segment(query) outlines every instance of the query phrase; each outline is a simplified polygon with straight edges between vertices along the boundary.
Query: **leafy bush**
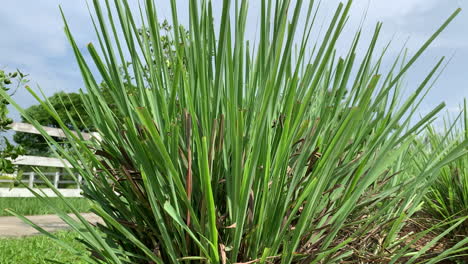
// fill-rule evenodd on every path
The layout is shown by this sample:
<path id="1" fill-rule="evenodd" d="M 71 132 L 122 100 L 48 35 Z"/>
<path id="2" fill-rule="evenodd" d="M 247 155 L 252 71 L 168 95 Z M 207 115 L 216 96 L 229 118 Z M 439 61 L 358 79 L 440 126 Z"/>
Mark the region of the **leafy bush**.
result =
<path id="1" fill-rule="evenodd" d="M 41 131 L 54 151 L 74 165 L 86 182 L 83 194 L 93 202 L 93 211 L 104 219 L 105 225 L 92 226 L 81 218 L 78 223 L 60 210 L 56 212 L 80 234 L 92 256 L 81 256 L 94 263 L 239 263 L 334 263 L 342 260 L 383 263 L 416 262 L 441 238 L 437 236 L 419 249 L 412 247 L 425 233 L 410 236 L 403 231 L 409 217 L 419 210 L 425 194 L 441 168 L 467 153 L 468 140 L 464 140 L 455 148 L 442 147 L 443 152 L 424 162 L 420 171 L 406 168 L 414 158 L 409 151 L 416 137 L 444 106 L 440 105 L 418 122 L 410 122 L 443 62 L 443 57 L 408 98 L 399 98 L 402 77 L 459 11 L 455 12 L 412 57 L 400 56 L 391 61 L 393 67 L 385 73 L 380 67 L 387 51 L 375 51 L 382 24 L 377 24 L 373 37 L 362 59 L 356 54 L 362 32 L 358 30 L 346 54 L 341 58 L 336 51 L 336 43 L 344 29 L 351 3 L 339 5 L 322 37 L 314 39 L 315 7 L 313 1 L 261 1 L 258 40 L 253 44 L 246 39 L 248 1 L 224 1 L 218 33 L 215 29 L 211 1 L 187 1 L 190 17 L 189 37 L 181 37 L 186 31 L 179 26 L 177 1 L 171 0 L 174 52 L 164 53 L 155 2 L 148 0 L 136 16 L 126 0 L 107 1 L 104 7 L 96 0 L 94 4 L 96 32 L 101 48 L 99 52 L 91 43 L 87 46 L 95 66 L 111 93 L 114 109 L 110 108 L 88 63 L 66 24 L 65 30 L 74 51 L 86 85 L 86 93 L 82 95 L 86 110 L 100 135 L 98 140 L 85 140 L 71 131 L 47 99 L 43 101 L 31 91 L 65 132 L 71 147 L 65 150 L 40 127 L 39 123 L 20 109 L 24 117 Z M 432 263 L 456 253 L 466 245 L 466 239 L 432 259 Z M 449 231 L 460 225 L 460 220 L 446 223 Z M 119 65 L 126 65 L 131 62 L 130 72 L 121 73 Z M 130 95 L 125 88 L 130 82 L 136 90 Z M 306 24 L 302 32 L 298 29 L 300 16 Z M 139 34 L 138 22 L 148 34 Z"/>
<path id="2" fill-rule="evenodd" d="M 24 150 L 20 147 L 15 146 L 10 143 L 4 136 L 0 141 L 0 173 L 13 173 L 15 169 L 14 165 L 12 164 L 11 159 L 16 159 L 20 155 L 24 153 Z M 15 72 L 8 73 L 0 69 L 0 90 L 5 94 L 8 92 L 12 95 L 21 87 L 27 83 L 28 81 L 23 73 L 18 70 Z M 13 121 L 7 116 L 9 112 L 8 108 L 9 102 L 3 98 L 0 98 L 0 132 L 5 132 L 3 131 L 9 130 L 9 127 Z"/>

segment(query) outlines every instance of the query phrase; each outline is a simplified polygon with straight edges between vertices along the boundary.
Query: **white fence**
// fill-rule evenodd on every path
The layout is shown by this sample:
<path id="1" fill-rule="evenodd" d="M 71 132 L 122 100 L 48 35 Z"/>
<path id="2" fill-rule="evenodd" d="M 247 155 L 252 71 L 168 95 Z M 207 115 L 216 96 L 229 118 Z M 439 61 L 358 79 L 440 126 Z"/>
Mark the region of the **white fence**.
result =
<path id="1" fill-rule="evenodd" d="M 5 197 L 35 197 L 35 196 L 29 189 L 23 188 L 0 188 L 0 198 Z M 82 189 L 58 189 L 62 196 L 67 197 L 82 197 L 81 190 Z M 37 188 L 32 190 L 42 196 L 49 197 L 55 197 L 57 196 L 55 192 L 51 189 L 37 189 Z"/>
<path id="2" fill-rule="evenodd" d="M 69 175 L 58 172 L 54 172 L 52 173 L 44 173 L 46 176 L 61 193 L 66 197 L 81 197 L 81 191 L 80 186 L 82 183 L 82 176 L 76 175 L 77 181 L 69 179 L 60 180 L 66 175 Z M 32 156 L 21 156 L 11 162 L 16 165 L 23 165 L 35 167 L 53 167 L 59 169 L 59 168 L 72 167 L 67 161 L 55 158 Z M 33 172 L 28 172 L 23 174 L 21 181 L 22 182 L 32 189 L 47 196 L 56 196 L 52 189 L 44 188 L 38 188 L 34 185 L 45 183 Z M 0 186 L 0 197 L 33 197 L 34 195 L 26 188 L 17 187 L 9 188 Z M 22 132 L 36 134 L 41 134 L 33 125 L 24 123 L 14 123 L 10 126 L 12 130 Z M 61 129 L 46 127 L 41 128 L 53 137 L 65 137 L 65 133 Z M 7 185 L 3 183 L 12 184 L 16 182 L 16 175 L 0 175 L 0 185 Z M 96 133 L 81 133 L 84 139 L 88 140 L 94 138 L 100 141 L 100 135 Z M 75 189 L 59 188 L 61 184 L 75 185 Z M 8 177 L 1 177 L 3 176 L 10 176 Z"/>
<path id="3" fill-rule="evenodd" d="M 57 188 L 62 184 L 76 185 L 77 189 L 80 189 L 80 185 L 82 184 L 82 177 L 76 174 L 77 181 L 69 179 L 61 180 L 62 176 L 72 176 L 67 173 L 54 172 L 52 173 L 43 173 L 53 185 Z M 37 176 L 35 172 L 27 172 L 23 173 L 22 180 L 18 181 L 28 185 L 29 188 L 34 188 L 34 184 L 45 184 L 45 182 Z M 17 175 L 0 175 L 0 183 L 8 183 L 12 184 L 16 182 Z"/>
<path id="4" fill-rule="evenodd" d="M 34 194 L 30 192 L 27 188 L 20 186 L 9 188 L 5 185 L 13 185 L 20 182 L 39 193 L 43 193 L 48 196 L 52 197 L 57 195 L 49 188 L 37 188 L 37 185 L 42 185 L 46 187 L 45 181 L 40 178 L 35 172 L 27 172 L 22 174 L 21 180 L 17 180 L 15 175 L 0 175 L 0 184 L 4 185 L 3 189 L 0 186 L 0 197 L 34 197 Z M 51 173 L 43 173 L 59 192 L 66 197 L 81 197 L 81 191 L 80 187 L 82 183 L 82 177 L 76 174 L 77 181 L 73 180 L 70 174 L 57 172 L 53 172 Z M 67 188 L 62 188 L 65 184 Z M 74 188 L 68 188 L 70 186 Z"/>

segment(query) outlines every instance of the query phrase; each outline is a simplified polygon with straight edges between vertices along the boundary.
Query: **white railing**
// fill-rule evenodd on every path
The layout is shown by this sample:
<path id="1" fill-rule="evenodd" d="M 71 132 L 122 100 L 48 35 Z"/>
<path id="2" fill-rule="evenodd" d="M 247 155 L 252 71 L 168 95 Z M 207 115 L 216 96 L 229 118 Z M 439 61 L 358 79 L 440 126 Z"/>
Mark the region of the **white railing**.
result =
<path id="1" fill-rule="evenodd" d="M 28 172 L 23 174 L 21 180 L 17 180 L 15 174 L 5 175 L 7 174 L 0 174 L 0 186 L 0 197 L 33 197 L 35 196 L 29 189 L 22 186 L 9 187 L 8 185 L 12 186 L 20 182 L 22 183 L 42 196 L 44 195 L 48 197 L 56 197 L 56 193 L 45 185 L 45 181 L 40 178 L 35 172 Z M 81 192 L 81 186 L 83 183 L 82 176 L 76 175 L 77 181 L 73 180 L 70 174 L 55 172 L 51 173 L 43 173 L 61 194 L 65 197 L 82 197 Z M 62 185 L 71 185 L 72 188 L 59 188 L 64 186 Z"/>
<path id="2" fill-rule="evenodd" d="M 80 175 L 76 175 L 77 181 L 68 179 L 60 180 L 67 174 L 57 172 L 45 173 L 45 175 L 62 194 L 65 197 L 81 197 L 81 191 L 80 187 L 82 183 L 82 178 Z M 70 168 L 72 167 L 70 163 L 62 159 L 56 158 L 33 156 L 19 156 L 18 158 L 12 161 L 13 164 L 21 166 L 41 167 L 66 168 Z M 49 188 L 37 188 L 36 184 L 45 184 L 35 172 L 24 173 L 20 181 L 38 193 L 44 194 L 48 196 L 56 196 L 54 191 Z M 9 188 L 6 186 L 0 186 L 0 197 L 33 197 L 34 195 L 26 188 L 17 187 Z M 36 134 L 40 134 L 40 132 L 37 128 L 30 124 L 22 123 L 14 123 L 10 126 L 12 130 L 22 132 Z M 48 127 L 41 127 L 48 135 L 56 137 L 66 137 L 64 132 L 61 129 Z M 0 174 L 0 184 L 5 183 L 13 184 L 18 182 L 16 174 L 10 175 L 4 175 Z M 81 133 L 81 136 L 86 140 L 95 139 L 99 141 L 101 140 L 99 133 L 92 132 L 94 133 Z M 59 188 L 61 184 L 69 184 L 77 186 L 73 189 L 63 188 Z M 72 133 L 76 135 L 76 131 Z"/>
<path id="3" fill-rule="evenodd" d="M 34 184 L 45 184 L 45 181 L 40 178 L 35 172 L 24 172 L 21 178 L 18 182 L 16 174 L 0 174 L 0 183 L 8 183 L 12 184 L 16 183 L 21 182 L 25 184 L 30 188 L 34 188 Z M 76 189 L 80 189 L 80 187 L 83 181 L 82 177 L 79 175 L 74 175 L 75 178 L 77 178 L 77 181 L 70 179 L 61 180 L 62 176 L 67 176 L 71 177 L 71 175 L 67 173 L 53 172 L 49 172 L 47 173 L 43 173 L 50 181 L 54 186 L 54 187 L 58 189 L 60 184 L 65 184 L 76 185 Z"/>
<path id="4" fill-rule="evenodd" d="M 15 131 L 34 134 L 41 134 L 41 132 L 36 128 L 32 125 L 27 123 L 21 123 L 15 122 L 10 125 L 11 129 Z M 42 129 L 49 135 L 54 137 L 58 137 L 65 138 L 66 136 L 62 129 L 57 128 L 45 127 L 43 125 Z M 99 134 L 95 132 L 87 133 L 82 132 L 81 135 L 85 140 L 89 140 L 93 138 L 95 138 L 100 141 L 102 139 L 101 138 Z M 72 132 L 73 134 L 77 135 L 77 133 L 73 131 Z"/>

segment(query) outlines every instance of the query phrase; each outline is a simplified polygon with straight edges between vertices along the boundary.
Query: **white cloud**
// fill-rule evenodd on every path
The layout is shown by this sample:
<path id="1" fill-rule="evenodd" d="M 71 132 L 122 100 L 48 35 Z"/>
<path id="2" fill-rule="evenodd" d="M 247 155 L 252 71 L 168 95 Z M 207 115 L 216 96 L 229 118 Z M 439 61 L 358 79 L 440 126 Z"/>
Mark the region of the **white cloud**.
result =
<path id="1" fill-rule="evenodd" d="M 376 18 L 386 20 L 390 20 L 397 21 L 410 15 L 417 13 L 422 13 L 432 9 L 437 2 L 437 0 L 394 0 L 390 1 L 386 0 L 361 0 L 359 1 L 355 1 L 355 8 L 365 8 L 366 5 L 369 4 L 369 8 L 371 12 L 369 14 L 372 18 Z"/>
<path id="2" fill-rule="evenodd" d="M 63 24 L 59 9 L 59 1 L 40 1 L 18 0 L 3 3 L 0 12 L 1 33 L 3 37 L 0 43 L 0 65 L 10 70 L 18 68 L 29 74 L 34 83 L 40 84 L 48 94 L 69 87 L 76 89 L 82 85 L 78 83 L 74 83 L 79 75 L 75 66 L 68 41 L 63 30 Z M 67 1 L 63 7 L 69 18 L 72 25 L 80 39 L 92 39 L 93 34 L 88 18 L 85 1 Z"/>

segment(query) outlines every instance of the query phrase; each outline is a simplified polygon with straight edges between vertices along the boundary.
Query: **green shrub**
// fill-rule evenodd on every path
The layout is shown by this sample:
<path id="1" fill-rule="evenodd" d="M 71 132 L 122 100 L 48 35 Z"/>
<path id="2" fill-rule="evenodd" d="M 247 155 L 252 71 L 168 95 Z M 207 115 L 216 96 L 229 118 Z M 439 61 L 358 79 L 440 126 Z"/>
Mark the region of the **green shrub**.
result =
<path id="1" fill-rule="evenodd" d="M 15 146 L 11 144 L 7 138 L 3 137 L 0 140 L 0 174 L 12 174 L 15 170 L 15 166 L 12 164 L 11 159 L 16 159 L 20 155 L 24 154 L 24 149 L 19 146 Z M 0 89 L 3 94 L 14 95 L 19 88 L 25 85 L 29 81 L 24 77 L 28 76 L 17 70 L 16 72 L 6 73 L 4 70 L 0 69 Z M 13 120 L 7 116 L 9 112 L 8 106 L 9 102 L 2 97 L 0 99 L 0 132 L 4 132 L 10 129 L 10 126 Z"/>
<path id="2" fill-rule="evenodd" d="M 106 1 L 105 6 L 94 0 L 96 32 L 101 46 L 99 51 L 90 43 L 87 48 L 100 75 L 96 77 L 66 24 L 65 30 L 75 53 L 86 87 L 86 93 L 82 94 L 86 110 L 101 139 L 87 140 L 72 133 L 49 102 L 32 93 L 55 118 L 67 136 L 70 146 L 65 150 L 9 98 L 28 121 L 40 130 L 56 153 L 73 164 L 85 180 L 84 193 L 93 203 L 93 211 L 104 219 L 105 225 L 92 226 L 83 219 L 78 223 L 58 210 L 58 214 L 80 234 L 92 256 L 81 256 L 94 263 L 256 263 L 333 263 L 343 260 L 369 262 L 411 263 L 422 257 L 439 238 L 434 238 L 420 250 L 412 247 L 424 234 L 409 238 L 401 231 L 408 219 L 419 209 L 425 193 L 438 174 L 439 169 L 466 153 L 467 140 L 422 164 L 424 169 L 405 172 L 409 150 L 416 136 L 442 108 L 443 103 L 418 122 L 410 122 L 443 62 L 442 58 L 413 93 L 400 102 L 401 78 L 460 10 L 455 12 L 408 61 L 404 55 L 393 58 L 391 70 L 383 73 L 380 67 L 387 51 L 375 51 L 382 24 L 377 24 L 372 40 L 362 58 L 356 53 L 362 32 L 358 30 L 343 58 L 336 54 L 336 44 L 345 26 L 351 2 L 339 5 L 322 37 L 314 39 L 315 6 L 313 1 L 261 1 L 257 39 L 254 45 L 246 39 L 248 1 L 224 1 L 223 10 L 212 10 L 211 1 L 186 0 L 190 16 L 189 36 L 179 25 L 177 1 L 171 0 L 174 52 L 164 53 L 155 2 L 147 0 L 139 13 L 134 14 L 125 0 Z M 464 246 L 464 242 L 438 255 L 440 259 L 456 254 Z M 111 93 L 111 101 L 105 99 L 97 79 L 101 77 Z M 213 12 L 221 14 L 219 32 L 214 28 Z M 126 65 L 131 62 L 131 68 L 122 74 L 120 65 Z M 451 221 L 447 230 L 456 228 L 461 222 Z M 300 17 L 306 23 L 303 31 L 298 30 Z"/>

